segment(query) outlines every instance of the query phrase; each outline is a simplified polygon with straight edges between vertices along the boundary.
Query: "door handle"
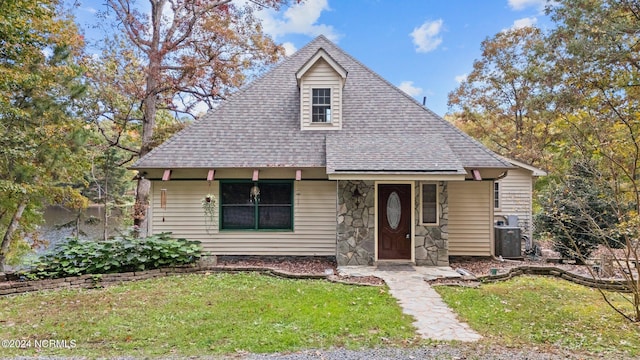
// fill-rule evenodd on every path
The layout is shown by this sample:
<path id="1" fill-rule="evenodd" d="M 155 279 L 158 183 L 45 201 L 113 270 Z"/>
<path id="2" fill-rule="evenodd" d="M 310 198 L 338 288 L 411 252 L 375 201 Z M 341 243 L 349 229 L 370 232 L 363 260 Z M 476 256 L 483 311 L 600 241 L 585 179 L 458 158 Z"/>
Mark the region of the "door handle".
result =
<path id="1" fill-rule="evenodd" d="M 405 238 L 408 239 L 410 239 L 410 234 L 408 234 L 410 233 L 406 234 Z"/>

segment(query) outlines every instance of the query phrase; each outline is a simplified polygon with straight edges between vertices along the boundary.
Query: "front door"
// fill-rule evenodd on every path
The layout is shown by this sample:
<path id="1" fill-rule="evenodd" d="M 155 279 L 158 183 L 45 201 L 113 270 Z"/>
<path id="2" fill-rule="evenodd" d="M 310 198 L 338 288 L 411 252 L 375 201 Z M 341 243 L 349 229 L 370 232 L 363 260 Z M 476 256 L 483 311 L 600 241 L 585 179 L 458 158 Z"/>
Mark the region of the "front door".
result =
<path id="1" fill-rule="evenodd" d="M 411 260 L 411 185 L 407 184 L 380 184 L 378 187 L 378 259 L 383 260 Z"/>

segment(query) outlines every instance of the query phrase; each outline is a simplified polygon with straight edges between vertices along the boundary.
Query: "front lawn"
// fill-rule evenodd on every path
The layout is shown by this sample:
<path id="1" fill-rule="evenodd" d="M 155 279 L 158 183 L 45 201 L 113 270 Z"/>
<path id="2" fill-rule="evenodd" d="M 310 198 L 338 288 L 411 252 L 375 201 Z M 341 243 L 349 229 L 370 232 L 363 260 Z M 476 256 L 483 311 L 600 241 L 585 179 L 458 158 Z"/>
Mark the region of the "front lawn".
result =
<path id="1" fill-rule="evenodd" d="M 519 277 L 507 281 L 490 284 L 485 284 L 478 288 L 435 287 L 446 303 L 457 313 L 460 318 L 485 337 L 485 341 L 511 347 L 537 347 L 559 348 L 604 354 L 609 353 L 620 353 L 624 356 L 640 356 L 640 324 L 631 324 L 608 307 L 597 290 L 574 284 L 560 279 L 544 277 Z"/>
<path id="2" fill-rule="evenodd" d="M 104 289 L 43 292 L 0 298 L 0 353 L 4 356 L 77 356 L 100 357 L 128 356 L 141 357 L 175 357 L 220 355 L 248 352 L 288 352 L 304 349 L 343 347 L 351 349 L 428 344 L 417 339 L 411 317 L 402 314 L 396 300 L 388 294 L 386 288 L 350 286 L 319 280 L 290 280 L 252 273 L 215 273 L 208 275 L 189 275 L 129 283 Z M 512 347 L 542 352 L 558 349 L 570 350 L 582 354 L 595 353 L 599 356 L 624 358 L 640 356 L 640 326 L 627 322 L 606 306 L 597 291 L 554 278 L 520 277 L 508 281 L 471 288 L 435 287 L 458 316 L 485 337 L 478 343 L 453 346 L 472 356 L 488 346 Z M 16 344 L 25 345 L 23 349 L 15 349 Z"/>
<path id="3" fill-rule="evenodd" d="M 210 275 L 191 275 L 142 281 L 97 290 L 44 292 L 0 298 L 0 340 L 22 339 L 26 349 L 16 349 L 4 340 L 1 353 L 6 356 L 11 355 L 109 356 L 126 355 L 139 357 L 150 356 L 184 356 L 234 353 L 243 351 L 258 352 L 292 351 L 297 349 L 339 347 L 356 348 L 395 345 L 414 341 L 415 333 L 411 317 L 403 315 L 395 300 L 386 292 L 386 288 L 353 286 L 332 283 L 322 280 L 291 280 L 250 273 L 215 273 Z M 59 343 L 41 342 L 58 339 Z"/>

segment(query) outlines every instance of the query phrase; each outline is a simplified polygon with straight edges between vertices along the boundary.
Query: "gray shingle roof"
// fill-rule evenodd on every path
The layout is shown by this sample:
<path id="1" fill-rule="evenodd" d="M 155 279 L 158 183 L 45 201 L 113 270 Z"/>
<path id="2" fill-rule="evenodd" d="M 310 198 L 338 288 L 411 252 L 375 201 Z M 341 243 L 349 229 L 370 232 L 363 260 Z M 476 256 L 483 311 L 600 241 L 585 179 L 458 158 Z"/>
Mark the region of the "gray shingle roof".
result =
<path id="1" fill-rule="evenodd" d="M 405 134 L 367 133 L 360 134 L 348 133 L 328 135 L 326 144 L 327 170 L 328 174 L 343 172 L 422 172 L 452 174 L 465 174 L 464 168 L 448 145 L 437 133 L 419 134 Z"/>
<path id="2" fill-rule="evenodd" d="M 276 66 L 266 74 L 232 96 L 226 101 L 140 159 L 132 167 L 136 169 L 167 168 L 295 167 L 327 167 L 328 171 L 364 169 L 439 171 L 445 169 L 459 172 L 463 167 L 507 168 L 511 165 L 391 84 L 350 56 L 324 37 L 320 36 Z M 321 47 L 349 73 L 343 90 L 342 131 L 300 131 L 300 96 L 295 74 Z"/>

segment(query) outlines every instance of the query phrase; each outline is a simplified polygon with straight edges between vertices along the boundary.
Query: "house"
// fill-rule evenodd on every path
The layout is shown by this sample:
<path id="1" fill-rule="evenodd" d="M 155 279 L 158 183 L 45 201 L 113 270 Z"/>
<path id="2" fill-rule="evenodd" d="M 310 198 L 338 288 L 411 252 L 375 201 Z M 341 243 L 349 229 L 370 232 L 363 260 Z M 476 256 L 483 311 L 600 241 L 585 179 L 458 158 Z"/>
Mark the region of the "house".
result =
<path id="1" fill-rule="evenodd" d="M 217 255 L 278 255 L 335 256 L 339 265 L 363 265 L 390 260 L 426 265 L 448 265 L 450 255 L 493 255 L 494 180 L 515 167 L 425 107 L 356 60 L 321 35 L 195 122 L 137 161 L 133 167 L 153 182 L 148 214 L 150 234 L 170 231 L 179 236 L 201 241 L 205 250 Z M 201 203 L 206 194 L 213 194 L 216 206 L 212 217 L 205 217 Z"/>
<path id="2" fill-rule="evenodd" d="M 494 216 L 497 221 L 501 221 L 508 225 L 509 217 L 517 216 L 517 224 L 521 229 L 521 233 L 532 239 L 533 226 L 532 211 L 533 211 L 532 202 L 533 187 L 535 182 L 538 177 L 548 175 L 545 171 L 527 164 L 512 159 L 502 158 L 516 167 L 508 171 L 505 176 L 498 179 L 494 182 Z"/>

